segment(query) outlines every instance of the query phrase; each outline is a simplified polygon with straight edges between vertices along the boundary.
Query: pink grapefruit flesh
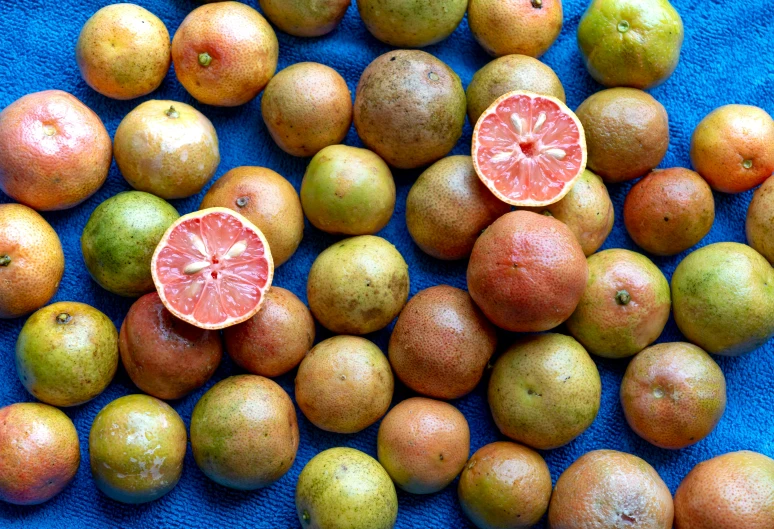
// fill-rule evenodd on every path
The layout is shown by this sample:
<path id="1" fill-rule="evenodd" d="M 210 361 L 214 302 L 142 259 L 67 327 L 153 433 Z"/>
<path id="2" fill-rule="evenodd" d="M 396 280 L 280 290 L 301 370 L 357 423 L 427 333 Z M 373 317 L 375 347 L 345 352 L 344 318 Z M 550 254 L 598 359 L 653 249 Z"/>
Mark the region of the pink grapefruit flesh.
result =
<path id="1" fill-rule="evenodd" d="M 567 194 L 576 180 L 584 172 L 587 157 L 585 135 L 581 124 L 573 112 L 558 99 L 525 91 L 514 91 L 506 94 L 495 101 L 482 115 L 475 126 L 472 144 L 472 155 L 475 170 L 481 180 L 500 200 L 515 206 L 543 206 L 557 202 Z"/>
<path id="2" fill-rule="evenodd" d="M 274 266 L 268 243 L 262 232 L 244 217 L 227 208 L 210 208 L 183 216 L 168 229 L 157 247 L 152 260 L 152 275 L 159 295 L 166 308 L 180 319 L 203 329 L 221 329 L 245 321 L 257 313 L 272 282 Z"/>

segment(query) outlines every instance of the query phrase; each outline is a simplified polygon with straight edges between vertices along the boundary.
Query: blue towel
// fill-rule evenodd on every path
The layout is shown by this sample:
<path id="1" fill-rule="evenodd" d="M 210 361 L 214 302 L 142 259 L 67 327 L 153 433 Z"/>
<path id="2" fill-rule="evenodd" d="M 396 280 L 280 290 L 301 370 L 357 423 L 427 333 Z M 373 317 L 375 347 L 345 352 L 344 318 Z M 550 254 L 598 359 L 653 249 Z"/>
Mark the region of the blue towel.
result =
<path id="1" fill-rule="evenodd" d="M 91 478 L 88 461 L 88 432 L 96 413 L 112 400 L 138 391 L 121 368 L 112 385 L 94 401 L 65 411 L 77 425 L 81 443 L 82 464 L 73 483 L 54 499 L 36 508 L 0 505 L 0 527 L 98 528 L 103 527 L 139 528 L 240 527 L 279 529 L 299 527 L 294 505 L 295 482 L 303 466 L 320 451 L 337 446 L 352 446 L 375 456 L 377 424 L 356 435 L 334 435 L 315 429 L 298 410 L 301 442 L 293 469 L 273 486 L 254 492 L 236 492 L 209 481 L 196 466 L 189 448 L 182 480 L 172 492 L 154 503 L 131 507 L 109 500 L 97 490 Z M 685 44 L 676 74 L 651 93 L 665 105 L 670 117 L 671 142 L 663 167 L 690 166 L 689 143 L 694 126 L 712 109 L 728 103 L 753 104 L 774 113 L 774 56 L 768 22 L 774 19 L 774 4 L 768 0 L 737 2 L 674 0 L 685 24 Z M 619 383 L 628 362 L 596 359 L 602 377 L 603 393 L 600 414 L 591 428 L 568 446 L 544 454 L 555 480 L 570 463 L 587 451 L 604 448 L 634 453 L 653 464 L 673 492 L 695 463 L 726 452 L 749 448 L 774 457 L 774 344 L 770 344 L 743 358 L 717 358 L 728 380 L 728 410 L 715 431 L 706 440 L 682 451 L 661 450 L 638 438 L 626 425 L 618 399 Z M 112 136 L 120 120 L 142 100 L 124 102 L 108 99 L 88 88 L 75 67 L 74 47 L 82 24 L 110 0 L 0 0 L 0 109 L 27 93 L 48 89 L 68 90 L 99 114 Z M 219 109 L 194 102 L 170 72 L 160 89 L 144 99 L 174 99 L 194 105 L 212 120 L 220 137 L 222 160 L 217 176 L 241 165 L 265 166 L 280 172 L 298 189 L 308 160 L 289 157 L 273 144 L 260 116 L 260 98 L 239 108 Z M 113 164 L 106 186 L 82 205 L 67 211 L 44 214 L 60 235 L 66 256 L 66 271 L 55 301 L 72 300 L 95 305 L 119 326 L 132 301 L 109 294 L 92 281 L 83 264 L 78 239 L 89 216 L 98 204 L 128 187 Z M 377 56 L 391 49 L 368 34 L 353 4 L 340 27 L 328 36 L 314 39 L 295 38 L 278 31 L 280 46 L 279 69 L 300 61 L 315 61 L 332 66 L 344 76 L 353 94 L 362 70 Z M 411 241 L 405 226 L 405 198 L 419 171 L 395 171 L 399 199 L 391 223 L 379 234 L 395 244 L 410 265 L 411 294 L 444 282 L 465 289 L 465 263 L 442 263 L 422 253 Z M 576 28 L 588 0 L 565 0 L 564 30 L 543 59 L 564 82 L 569 106 L 574 109 L 599 87 L 585 71 L 576 44 Z M 399 529 L 472 528 L 457 505 L 456 482 L 441 493 L 420 497 L 399 492 Z M 472 38 L 465 20 L 449 39 L 426 49 L 455 69 L 466 87 L 475 72 L 490 59 Z M 290 289 L 305 300 L 306 276 L 315 256 L 337 239 L 306 225 L 304 242 L 291 260 L 276 271 L 275 284 Z M 14 367 L 14 344 L 23 319 L 0 321 L 0 406 L 32 399 L 19 382 Z M 744 223 L 751 192 L 739 195 L 716 194 L 717 218 L 712 231 L 700 244 L 728 241 L 745 242 Z M 472 429 L 472 451 L 501 438 L 490 416 L 483 382 L 473 393 L 453 403 L 463 411 Z M 160 17 L 173 34 L 187 13 L 198 5 L 194 0 L 134 0 Z M 622 203 L 630 184 L 610 186 L 618 220 L 604 247 L 636 249 L 622 225 Z M 215 382 L 240 371 L 227 357 L 206 387 L 172 404 L 188 425 L 195 403 Z M 668 258 L 653 258 L 669 278 L 685 254 Z M 182 214 L 197 209 L 202 195 L 172 202 Z M 454 154 L 469 154 L 471 128 L 468 124 Z M 671 319 L 660 341 L 683 339 Z M 369 337 L 385 351 L 391 327 Z M 277 380 L 293 396 L 293 373 Z M 362 146 L 353 128 L 345 143 Z M 407 389 L 397 388 L 394 403 L 411 394 Z M 502 333 L 500 350 L 514 338 Z M 320 328 L 319 340 L 331 335 Z M 0 202 L 10 201 L 0 193 Z"/>

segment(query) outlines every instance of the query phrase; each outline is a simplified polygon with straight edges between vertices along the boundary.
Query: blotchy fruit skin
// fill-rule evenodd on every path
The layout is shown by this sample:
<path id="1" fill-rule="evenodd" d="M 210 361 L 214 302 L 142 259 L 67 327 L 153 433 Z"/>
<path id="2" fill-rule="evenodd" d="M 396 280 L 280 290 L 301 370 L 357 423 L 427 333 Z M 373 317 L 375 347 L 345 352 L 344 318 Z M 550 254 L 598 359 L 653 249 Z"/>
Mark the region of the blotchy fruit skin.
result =
<path id="1" fill-rule="evenodd" d="M 312 62 L 304 62 L 291 65 L 278 73 L 268 84 L 264 93 L 261 106 L 263 119 L 272 137 L 279 147 L 289 154 L 302 157 L 313 156 L 323 148 L 343 141 L 348 132 L 352 121 L 353 107 L 350 92 L 345 81 L 338 72 L 327 66 Z"/>
<path id="2" fill-rule="evenodd" d="M 684 37 L 683 23 L 679 14 L 667 0 L 594 0 L 589 6 L 578 27 L 578 44 L 585 64 L 592 77 L 598 82 L 609 87 L 626 86 L 642 89 L 652 88 L 662 83 L 673 73 L 677 66 Z"/>
<path id="3" fill-rule="evenodd" d="M 547 51 L 557 38 L 563 26 L 562 0 L 470 0 L 468 8 L 468 18 L 471 31 L 478 42 L 491 56 L 499 57 L 510 54 L 522 54 L 538 58 Z"/>
<path id="4" fill-rule="evenodd" d="M 303 239 L 304 215 L 298 194 L 291 183 L 279 174 L 267 168 L 246 166 L 232 169 L 218 179 L 205 195 L 198 209 L 206 209 L 214 207 L 224 207 L 240 213 L 262 231 L 269 243 L 275 267 L 285 263 L 295 252 Z"/>
<path id="5" fill-rule="evenodd" d="M 377 346 L 365 338 L 350 336 L 335 336 L 320 343 L 309 352 L 300 364 L 295 381 L 295 399 L 304 414 L 315 426 L 324 430 L 339 433 L 356 433 L 373 424 L 387 413 L 393 396 L 394 381 L 388 360 Z"/>
<path id="6" fill-rule="evenodd" d="M 131 191 L 118 194 L 101 203 L 90 216 L 81 237 L 81 248 L 85 264 L 93 279 L 101 286 L 112 293 L 127 297 L 137 297 L 154 290 L 150 264 L 155 249 L 165 232 L 180 217 L 175 208 L 162 199 L 148 193 L 137 191 Z"/>
<path id="7" fill-rule="evenodd" d="M 547 333 L 517 340 L 496 362 L 489 382 L 488 397 L 490 408 L 496 424 L 503 434 L 513 439 L 538 449 L 549 450 L 565 445 L 585 431 L 593 422 L 599 410 L 601 394 L 601 381 L 595 364 L 583 347 L 573 338 L 559 334 Z"/>
<path id="8" fill-rule="evenodd" d="M 676 323 L 685 337 L 709 353 L 727 356 L 737 356 L 751 352 L 766 343 L 774 334 L 774 269 L 758 252 L 743 244 L 727 242 L 712 244 L 699 249 L 688 255 L 677 267 L 672 277 L 673 310 Z"/>
<path id="9" fill-rule="evenodd" d="M 237 365 L 253 374 L 268 377 L 276 377 L 284 374 L 296 367 L 313 346 L 315 335 L 315 324 L 311 313 L 304 303 L 293 293 L 280 287 L 272 286 L 268 292 L 259 312 L 248 320 L 240 324 L 224 329 L 223 333 L 228 353 Z"/>
<path id="10" fill-rule="evenodd" d="M 114 153 L 118 167 L 126 180 L 134 189 L 151 193 L 167 200 L 183 198 L 199 193 L 215 174 L 220 161 L 219 144 L 216 131 L 209 119 L 193 107 L 181 102 L 160 100 L 151 100 L 143 103 L 130 112 L 119 125 L 114 138 Z"/>
<path id="11" fill-rule="evenodd" d="M 446 285 L 440 285 L 420 291 L 410 300 L 401 313 L 390 338 L 389 347 L 390 362 L 397 376 L 410 388 L 422 394 L 441 399 L 456 399 L 472 391 L 481 379 L 488 362 L 494 353 L 497 343 L 496 330 L 474 303 L 466 291 Z"/>
<path id="12" fill-rule="evenodd" d="M 170 35 L 165 25 L 158 17 L 140 6 L 128 3 L 121 3 L 106 6 L 95 13 L 83 26 L 76 45 L 76 60 L 82 76 L 89 86 L 105 96 L 121 100 L 128 100 L 149 94 L 161 85 L 169 69 L 171 61 Z"/>
<path id="13" fill-rule="evenodd" d="M 74 302 L 58 302 L 40 309 L 29 318 L 22 329 L 16 343 L 16 367 L 20 380 L 27 390 L 40 401 L 59 407 L 75 406 L 87 402 L 103 392 L 112 380 L 118 367 L 118 333 L 113 323 L 105 314 L 86 304 Z"/>
<path id="14" fill-rule="evenodd" d="M 589 275 L 587 286 L 575 311 L 567 321 L 568 330 L 589 352 L 606 358 L 622 358 L 633 356 L 658 339 L 668 320 L 671 308 L 671 300 L 669 283 L 657 266 L 645 256 L 625 249 L 610 249 L 588 257 Z"/>
<path id="15" fill-rule="evenodd" d="M 629 88 L 612 88 L 595 93 L 585 100 L 575 112 L 585 131 L 588 151 L 588 168 L 603 178 L 606 183 L 618 183 L 641 177 L 661 163 L 667 151 L 669 143 L 669 129 L 668 116 L 664 107 L 650 95 L 640 90 Z"/>
<path id="16" fill-rule="evenodd" d="M 369 150 L 343 145 L 332 145 L 321 150 L 311 161 L 302 180 L 300 196 L 304 212 L 311 223 L 320 230 L 333 234 L 356 235 L 374 234 L 386 226 L 391 218 L 395 207 L 396 191 L 392 174 L 386 163 L 376 154 Z"/>
<path id="17" fill-rule="evenodd" d="M 592 255 L 602 246 L 612 230 L 615 217 L 614 208 L 607 189 L 601 178 L 589 170 L 585 170 L 573 185 L 571 190 L 563 199 L 550 205 L 536 208 L 522 208 L 527 210 L 551 216 L 566 224 L 576 237 L 586 256 Z"/>
<path id="18" fill-rule="evenodd" d="M 17 505 L 35 505 L 47 501 L 63 490 L 74 478 L 80 463 L 80 454 L 78 434 L 71 420 L 61 411 L 54 407 L 38 403 L 15 403 L 0 409 L 0 500 Z"/>
<path id="19" fill-rule="evenodd" d="M 4 153 L 0 160 L 0 189 L 13 199 L 39 211 L 62 210 L 78 205 L 96 192 L 106 180 L 112 159 L 112 142 L 100 118 L 90 109 L 69 93 L 57 90 L 49 90 L 23 96 L 0 112 L 0 152 Z"/>
<path id="20" fill-rule="evenodd" d="M 511 206 L 497 199 L 479 179 L 474 169 L 471 156 L 451 156 L 438 161 L 422 173 L 412 187 L 406 200 L 406 223 L 411 237 L 421 250 L 437 259 L 452 260 L 464 259 L 469 256 L 477 239 L 483 230 L 498 218 L 511 210 Z"/>
<path id="21" fill-rule="evenodd" d="M 542 457 L 536 452 L 519 444 L 501 441 L 489 444 L 478 450 L 471 458 L 461 474 L 458 489 L 458 496 L 463 512 L 479 529 L 527 529 L 536 525 L 547 511 L 552 490 L 551 476 L 548 467 Z"/>
<path id="22" fill-rule="evenodd" d="M 92 475 L 98 488 L 111 499 L 130 504 L 146 503 L 158 499 L 173 489 L 181 477 L 187 445 L 186 426 L 175 410 L 161 400 L 145 395 L 127 395 L 111 402 L 101 410 L 94 420 L 89 436 L 89 451 Z"/>
<path id="23" fill-rule="evenodd" d="M 461 136 L 466 114 L 466 100 L 464 90 L 457 74 L 443 62 L 428 53 L 417 50 L 395 50 L 378 57 L 364 71 L 357 86 L 354 110 L 354 123 L 360 137 L 366 146 L 377 153 L 392 166 L 403 169 L 417 168 L 435 162 L 450 152 Z"/>
<path id="24" fill-rule="evenodd" d="M 627 421 L 635 433 L 656 446 L 669 449 L 679 449 L 696 443 L 708 436 L 719 422 L 726 408 L 726 383 L 722 370 L 708 354 L 695 345 L 680 342 L 658 344 L 644 350 L 629 363 L 620 388 L 620 398 Z"/>
<path id="25" fill-rule="evenodd" d="M 691 142 L 691 159 L 694 169 L 717 191 L 728 193 L 739 193 L 747 191 L 759 185 L 771 176 L 774 171 L 774 120 L 766 111 L 758 107 L 742 105 L 727 105 L 714 110 L 701 121 L 694 131 Z"/>
<path id="26" fill-rule="evenodd" d="M 470 122 L 474 127 L 479 118 L 490 105 L 504 94 L 514 91 L 526 91 L 551 96 L 565 103 L 565 92 L 560 80 L 551 68 L 538 60 L 526 55 L 513 54 L 501 57 L 492 61 L 477 71 L 467 88 L 466 94 L 468 118 Z"/>
<path id="27" fill-rule="evenodd" d="M 678 488 L 674 498 L 675 510 L 675 529 L 771 529 L 774 519 L 774 460 L 762 454 L 750 451 L 739 451 L 718 456 L 698 464 L 684 479 Z"/>
<path id="28" fill-rule="evenodd" d="M 0 204 L 0 318 L 16 318 L 35 310 L 46 304 L 56 293 L 64 271 L 64 255 L 60 240 L 54 229 L 35 211 L 22 204 Z"/>
<path id="29" fill-rule="evenodd" d="M 555 219 L 528 211 L 515 211 L 502 216 L 479 237 L 473 249 L 467 271 L 467 282 L 470 295 L 491 322 L 504 329 L 517 332 L 538 332 L 552 329 L 566 320 L 575 309 L 586 287 L 588 268 L 583 250 L 575 237 L 566 225 Z"/>
<path id="30" fill-rule="evenodd" d="M 389 412 L 380 425 L 377 440 L 377 449 L 379 461 L 397 485 L 405 491 L 415 494 L 431 494 L 442 490 L 454 480 L 467 462 L 470 448 L 470 433 L 467 421 L 462 413 L 450 404 L 420 397 L 403 400 Z"/>
<path id="31" fill-rule="evenodd" d="M 772 227 L 774 223 L 774 177 L 770 177 L 754 194 L 748 209 L 746 223 L 746 234 L 749 245 L 763 255 L 774 266 L 774 231 Z"/>
<path id="32" fill-rule="evenodd" d="M 288 471 L 294 462 L 299 442 L 299 433 L 295 410 L 289 396 L 277 383 L 263 377 L 252 375 L 240 375 L 228 378 L 216 384 L 196 403 L 191 420 L 191 443 L 195 460 L 200 469 L 212 480 L 224 486 L 240 490 L 251 490 L 271 485 Z"/>
<path id="33" fill-rule="evenodd" d="M 307 296 L 311 311 L 319 322 L 331 331 L 341 334 L 367 334 L 384 328 L 398 315 L 405 304 L 409 294 L 409 281 L 408 266 L 402 256 L 392 244 L 380 237 L 367 235 L 346 239 L 331 246 L 320 254 L 313 264 L 308 275 Z"/>
<path id="34" fill-rule="evenodd" d="M 398 502 L 395 487 L 386 471 L 375 459 L 355 449 L 341 447 L 325 450 L 310 460 L 300 474 L 296 489 L 295 500 L 297 512 L 302 527 L 306 529 L 393 529 L 398 511 Z"/>
<path id="35" fill-rule="evenodd" d="M 333 31 L 343 18 L 350 4 L 350 0 L 258 0 L 262 10 L 268 19 L 283 31 L 292 35 L 302 37 L 314 37 L 321 36 Z"/>
<path id="36" fill-rule="evenodd" d="M 637 456 L 611 450 L 598 450 L 587 453 L 574 462 L 558 479 L 549 505 L 548 524 L 551 529 L 605 529 L 632 526 L 643 529 L 671 529 L 674 515 L 674 504 L 669 490 L 654 468 Z"/>
<path id="37" fill-rule="evenodd" d="M 222 358 L 223 347 L 218 332 L 202 330 L 174 317 L 163 305 L 156 292 L 141 297 L 132 306 L 123 322 L 119 335 L 119 349 L 122 362 L 131 379 L 142 391 L 158 398 L 168 400 L 181 398 L 203 385 L 212 377 Z"/>
<path id="38" fill-rule="evenodd" d="M 172 41 L 172 57 L 178 80 L 194 98 L 203 103 L 216 106 L 239 106 L 252 100 L 265 87 L 276 71 L 279 47 L 276 35 L 268 22 L 253 8 L 243 3 L 228 1 L 200 6 L 194 10 L 183 20 Z"/>
<path id="39" fill-rule="evenodd" d="M 392 46 L 406 48 L 419 48 L 440 42 L 452 34 L 464 17 L 468 4 L 468 0 L 446 0 L 442 2 L 436 2 L 424 0 L 357 0 L 357 5 L 360 16 L 367 28 L 374 37 Z"/>
<path id="40" fill-rule="evenodd" d="M 711 188 L 699 174 L 687 169 L 677 167 L 669 169 L 654 171 L 633 186 L 627 195 L 624 205 L 624 221 L 629 234 L 638 246 L 655 255 L 675 255 L 697 244 L 709 233 L 714 222 L 715 214 L 714 200 Z"/>

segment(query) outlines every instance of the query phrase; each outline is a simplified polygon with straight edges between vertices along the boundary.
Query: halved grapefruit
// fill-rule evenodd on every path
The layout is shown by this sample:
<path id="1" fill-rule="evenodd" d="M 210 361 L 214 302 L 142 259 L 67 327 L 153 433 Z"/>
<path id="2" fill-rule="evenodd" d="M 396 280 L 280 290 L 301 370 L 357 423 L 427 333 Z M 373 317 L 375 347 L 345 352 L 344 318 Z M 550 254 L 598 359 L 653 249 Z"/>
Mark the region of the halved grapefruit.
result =
<path id="1" fill-rule="evenodd" d="M 217 207 L 202 210 L 181 217 L 167 230 L 156 249 L 151 262 L 153 280 L 162 302 L 170 312 L 180 319 L 203 329 L 221 329 L 245 321 L 258 312 L 273 279 L 274 265 L 268 243 L 261 231 L 243 216 L 229 209 Z"/>
<path id="2" fill-rule="evenodd" d="M 515 206 L 544 206 L 557 202 L 569 192 L 576 179 L 582 174 L 586 166 L 587 154 L 584 130 L 579 120 L 567 106 L 556 98 L 525 91 L 514 91 L 501 96 L 482 114 L 475 126 L 472 141 L 472 155 L 474 167 L 480 179 L 500 200 Z"/>

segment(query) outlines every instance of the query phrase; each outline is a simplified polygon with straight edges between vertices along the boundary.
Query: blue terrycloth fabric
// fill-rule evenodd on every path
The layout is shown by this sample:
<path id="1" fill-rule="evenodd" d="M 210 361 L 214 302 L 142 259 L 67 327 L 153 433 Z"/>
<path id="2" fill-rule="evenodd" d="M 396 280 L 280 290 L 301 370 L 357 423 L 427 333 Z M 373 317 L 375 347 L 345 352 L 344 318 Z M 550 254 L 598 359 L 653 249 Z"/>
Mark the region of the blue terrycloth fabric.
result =
<path id="1" fill-rule="evenodd" d="M 309 459 L 324 449 L 345 444 L 375 455 L 376 425 L 357 435 L 334 435 L 317 430 L 298 412 L 302 440 L 292 471 L 270 488 L 253 492 L 236 492 L 210 482 L 196 467 L 189 448 L 184 474 L 178 486 L 161 500 L 137 507 L 116 503 L 98 492 L 90 476 L 87 441 L 90 426 L 98 410 L 117 397 L 138 391 L 121 368 L 110 388 L 91 403 L 64 411 L 73 419 L 80 433 L 82 464 L 75 480 L 65 491 L 44 505 L 33 507 L 0 506 L 0 527 L 96 528 L 101 527 L 140 528 L 237 527 L 265 528 L 299 528 L 294 506 L 294 488 L 299 473 Z M 730 103 L 754 104 L 774 113 L 774 52 L 769 37 L 774 5 L 770 0 L 737 2 L 675 0 L 674 4 L 684 19 L 686 34 L 680 65 L 671 79 L 651 92 L 670 112 L 671 144 L 663 166 L 689 166 L 688 146 L 694 126 L 713 108 Z M 728 410 L 714 433 L 694 447 L 677 452 L 657 449 L 634 435 L 625 423 L 618 399 L 619 384 L 627 362 L 596 359 L 603 381 L 603 403 L 597 420 L 587 432 L 566 447 L 545 453 L 554 481 L 571 462 L 590 449 L 609 448 L 635 453 L 654 465 L 673 492 L 690 468 L 700 461 L 728 451 L 752 449 L 774 457 L 774 344 L 742 358 L 717 358 L 728 380 Z M 74 45 L 83 22 L 109 0 L 0 0 L 0 109 L 29 92 L 56 88 L 72 92 L 100 115 L 112 136 L 120 120 L 141 101 L 113 101 L 94 92 L 81 80 L 74 59 Z M 185 101 L 201 109 L 213 122 L 220 136 L 222 160 L 217 176 L 238 165 L 262 165 L 280 172 L 298 188 L 307 162 L 284 154 L 273 143 L 260 117 L 260 98 L 242 107 L 227 110 L 197 104 L 170 73 L 161 88 L 150 97 Z M 132 301 L 108 294 L 91 280 L 80 257 L 79 237 L 90 213 L 105 199 L 129 187 L 113 165 L 107 184 L 83 205 L 67 211 L 44 214 L 62 238 L 68 267 L 55 300 L 76 300 L 97 306 L 119 326 Z M 390 49 L 367 33 L 353 5 L 339 28 L 327 37 L 304 40 L 280 33 L 280 69 L 300 61 L 317 61 L 338 69 L 354 92 L 360 73 L 373 58 Z M 411 242 L 404 221 L 406 195 L 418 172 L 395 172 L 399 199 L 392 222 L 380 233 L 397 246 L 410 265 L 411 294 L 442 282 L 465 288 L 465 263 L 443 263 L 426 256 Z M 567 91 L 568 106 L 574 108 L 599 87 L 584 70 L 574 36 L 587 0 L 565 0 L 564 30 L 543 60 L 556 70 Z M 399 493 L 400 507 L 397 528 L 472 528 L 459 509 L 454 485 L 430 497 Z M 448 63 L 467 85 L 475 71 L 489 60 L 463 22 L 451 38 L 426 50 Z M 307 225 L 304 241 L 296 255 L 276 272 L 275 283 L 305 298 L 305 278 L 314 258 L 336 239 Z M 20 384 L 14 368 L 14 344 L 24 319 L 0 322 L 0 405 L 33 400 Z M 751 192 L 736 196 L 716 194 L 717 218 L 712 231 L 701 244 L 722 241 L 745 242 L 744 223 Z M 473 450 L 502 438 L 491 420 L 483 382 L 472 394 L 455 402 L 471 424 Z M 198 6 L 194 0 L 135 0 L 159 16 L 173 34 L 188 11 Z M 623 227 L 621 208 L 629 184 L 610 188 L 618 221 L 604 248 L 635 248 Z M 206 387 L 172 405 L 188 424 L 196 400 L 217 381 L 239 371 L 227 357 Z M 654 259 L 668 277 L 683 256 Z M 197 208 L 201 196 L 173 202 L 182 214 Z M 454 153 L 468 154 L 472 128 L 468 125 Z M 662 337 L 662 342 L 682 339 L 672 319 Z M 389 328 L 370 337 L 386 351 Z M 292 395 L 293 373 L 277 380 Z M 361 145 L 353 128 L 345 142 Z M 409 394 L 405 388 L 397 388 L 395 402 Z M 500 350 L 513 338 L 503 333 Z M 329 335 L 320 329 L 319 339 Z"/>

